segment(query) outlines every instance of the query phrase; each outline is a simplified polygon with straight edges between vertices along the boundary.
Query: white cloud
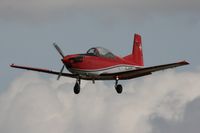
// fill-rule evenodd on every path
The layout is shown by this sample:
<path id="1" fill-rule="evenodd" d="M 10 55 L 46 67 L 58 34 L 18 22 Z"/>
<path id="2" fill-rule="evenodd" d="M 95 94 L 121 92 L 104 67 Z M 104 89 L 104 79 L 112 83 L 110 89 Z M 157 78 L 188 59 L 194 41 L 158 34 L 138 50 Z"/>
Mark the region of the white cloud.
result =
<path id="1" fill-rule="evenodd" d="M 74 85 L 74 79 L 63 78 L 59 81 L 52 79 L 42 79 L 37 74 L 27 73 L 16 79 L 7 90 L 0 93 L 0 132 L 5 133 L 7 132 L 12 133 L 51 133 L 55 132 L 59 133 L 70 132 L 100 132 L 112 132 L 119 133 L 123 132 L 130 133 L 134 132 L 149 133 L 152 131 L 152 126 L 149 120 L 159 117 L 171 121 L 182 121 L 186 105 L 200 96 L 199 72 L 195 73 L 183 72 L 179 73 L 172 71 L 165 72 L 142 78 L 139 80 L 132 80 L 125 82 L 124 91 L 120 96 L 115 91 L 113 86 L 104 84 L 104 82 L 98 82 L 94 85 L 89 82 L 83 82 L 81 93 L 78 95 L 74 95 L 72 90 Z"/>

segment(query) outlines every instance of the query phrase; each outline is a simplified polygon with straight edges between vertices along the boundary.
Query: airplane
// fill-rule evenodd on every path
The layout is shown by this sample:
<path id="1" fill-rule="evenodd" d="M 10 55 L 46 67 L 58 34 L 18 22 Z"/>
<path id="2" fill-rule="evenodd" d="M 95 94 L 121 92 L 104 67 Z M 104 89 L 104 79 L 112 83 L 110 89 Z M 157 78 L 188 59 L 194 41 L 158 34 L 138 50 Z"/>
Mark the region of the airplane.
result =
<path id="1" fill-rule="evenodd" d="M 134 38 L 132 51 L 129 55 L 122 57 L 117 56 L 112 53 L 108 50 L 102 47 L 94 47 L 89 49 L 86 53 L 80 54 L 74 54 L 65 56 L 57 44 L 53 44 L 56 49 L 63 59 L 61 59 L 63 66 L 60 71 L 54 71 L 46 69 L 37 68 L 22 66 L 11 64 L 10 67 L 29 70 L 51 74 L 58 75 L 57 80 L 59 80 L 61 76 L 69 77 L 71 78 L 75 78 L 76 82 L 74 88 L 74 93 L 79 95 L 80 91 L 81 80 L 91 80 L 94 84 L 96 80 L 114 80 L 115 82 L 114 88 L 118 94 L 122 93 L 123 89 L 122 85 L 117 83 L 120 80 L 126 80 L 140 77 L 152 74 L 154 72 L 167 69 L 181 66 L 190 64 L 185 60 L 173 63 L 167 64 L 158 65 L 149 67 L 144 67 L 143 55 L 142 46 L 142 39 L 140 34 L 134 34 Z M 66 67 L 70 73 L 64 73 L 63 71 Z"/>

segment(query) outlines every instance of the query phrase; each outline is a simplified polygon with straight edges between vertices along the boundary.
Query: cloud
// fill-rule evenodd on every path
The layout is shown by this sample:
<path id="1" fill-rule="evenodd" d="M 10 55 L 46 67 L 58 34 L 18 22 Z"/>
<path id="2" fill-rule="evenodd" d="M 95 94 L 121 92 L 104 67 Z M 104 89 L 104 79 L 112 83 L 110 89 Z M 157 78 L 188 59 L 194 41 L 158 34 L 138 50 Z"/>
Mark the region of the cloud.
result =
<path id="1" fill-rule="evenodd" d="M 200 122 L 200 117 L 199 113 L 200 107 L 200 98 L 198 98 L 196 99 L 188 104 L 187 103 L 187 108 L 185 110 L 184 117 L 182 121 L 174 122 L 165 120 L 167 119 L 157 118 L 152 120 L 151 123 L 153 123 L 154 133 L 170 133 L 168 132 L 175 133 L 187 133 L 192 131 L 192 133 L 198 133 L 200 131 L 200 127 L 198 125 Z"/>
<path id="2" fill-rule="evenodd" d="M 99 132 L 119 133 L 123 132 L 130 133 L 134 132 L 147 133 L 153 132 L 152 121 L 157 118 L 161 118 L 169 122 L 184 121 L 184 113 L 187 108 L 188 103 L 192 102 L 200 96 L 199 83 L 200 72 L 183 72 L 167 71 L 165 72 L 156 74 L 139 79 L 124 82 L 124 91 L 120 96 L 116 93 L 112 85 L 102 82 L 98 82 L 95 84 L 88 82 L 82 82 L 82 89 L 80 95 L 74 95 L 72 89 L 74 85 L 74 79 L 62 78 L 59 82 L 54 79 L 44 79 L 33 73 L 26 73 L 12 82 L 9 88 L 0 93 L 0 132 L 5 133 L 46 133 L 83 132 L 83 133 L 94 132 L 101 133 Z"/>
<path id="3" fill-rule="evenodd" d="M 171 0 L 167 1 L 161 0 L 153 0 L 149 1 L 143 0 L 126 0 L 122 1 L 118 0 L 103 0 L 99 1 L 89 0 L 80 1 L 76 0 L 56 0 L 58 1 L 52 0 L 0 0 L 0 15 L 1 19 L 16 19 L 21 20 L 19 19 L 26 20 L 51 20 L 62 17 L 67 16 L 75 16 L 78 14 L 88 14 L 91 16 L 107 16 L 106 18 L 112 17 L 116 17 L 116 18 L 120 16 L 120 18 L 125 16 L 130 17 L 136 17 L 133 19 L 139 19 L 149 15 L 158 14 L 173 14 L 179 12 L 183 12 L 183 14 L 191 12 L 192 13 L 197 12 L 195 13 L 200 13 L 199 4 L 200 6 L 200 1 L 196 0 L 189 0 L 191 1 L 183 0 Z"/>

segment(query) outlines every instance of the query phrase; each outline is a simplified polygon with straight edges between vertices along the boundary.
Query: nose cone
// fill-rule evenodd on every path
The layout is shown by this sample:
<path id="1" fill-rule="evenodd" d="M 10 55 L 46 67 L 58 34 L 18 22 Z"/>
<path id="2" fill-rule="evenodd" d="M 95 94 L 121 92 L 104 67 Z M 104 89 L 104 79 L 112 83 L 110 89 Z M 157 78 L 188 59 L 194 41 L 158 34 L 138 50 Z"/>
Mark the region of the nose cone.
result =
<path id="1" fill-rule="evenodd" d="M 66 56 L 62 59 L 61 59 L 63 63 L 64 63 L 67 68 L 71 68 L 72 65 L 70 60 L 71 56 L 69 55 L 67 56 Z"/>
<path id="2" fill-rule="evenodd" d="M 69 62 L 69 56 L 66 56 L 62 59 L 61 59 L 64 64 Z"/>

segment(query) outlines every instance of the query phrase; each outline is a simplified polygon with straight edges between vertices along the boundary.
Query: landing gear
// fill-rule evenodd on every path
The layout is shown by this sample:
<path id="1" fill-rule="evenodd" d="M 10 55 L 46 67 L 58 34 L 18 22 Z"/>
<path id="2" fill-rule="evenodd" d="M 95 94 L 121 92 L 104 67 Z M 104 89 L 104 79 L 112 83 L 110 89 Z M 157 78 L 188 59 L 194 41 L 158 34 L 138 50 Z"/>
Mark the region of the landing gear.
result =
<path id="1" fill-rule="evenodd" d="M 123 88 L 121 84 L 118 84 L 118 82 L 119 78 L 117 76 L 115 84 L 115 88 L 118 94 L 121 94 L 123 90 Z"/>
<path id="2" fill-rule="evenodd" d="M 74 92 L 75 94 L 79 94 L 80 92 L 80 79 L 77 79 L 76 83 L 74 87 Z"/>
<path id="3" fill-rule="evenodd" d="M 81 87 L 80 89 L 80 87 L 81 81 L 78 77 L 77 79 L 74 87 L 74 92 L 75 94 L 79 94 L 80 92 Z M 120 84 L 118 84 L 118 82 L 119 78 L 117 77 L 115 81 L 116 81 L 115 84 L 115 88 L 117 93 L 120 94 L 122 93 L 123 89 L 122 85 Z M 93 82 L 94 84 L 94 79 Z"/>
<path id="4" fill-rule="evenodd" d="M 115 88 L 118 94 L 121 94 L 123 90 L 123 88 L 121 84 L 118 84 Z"/>

